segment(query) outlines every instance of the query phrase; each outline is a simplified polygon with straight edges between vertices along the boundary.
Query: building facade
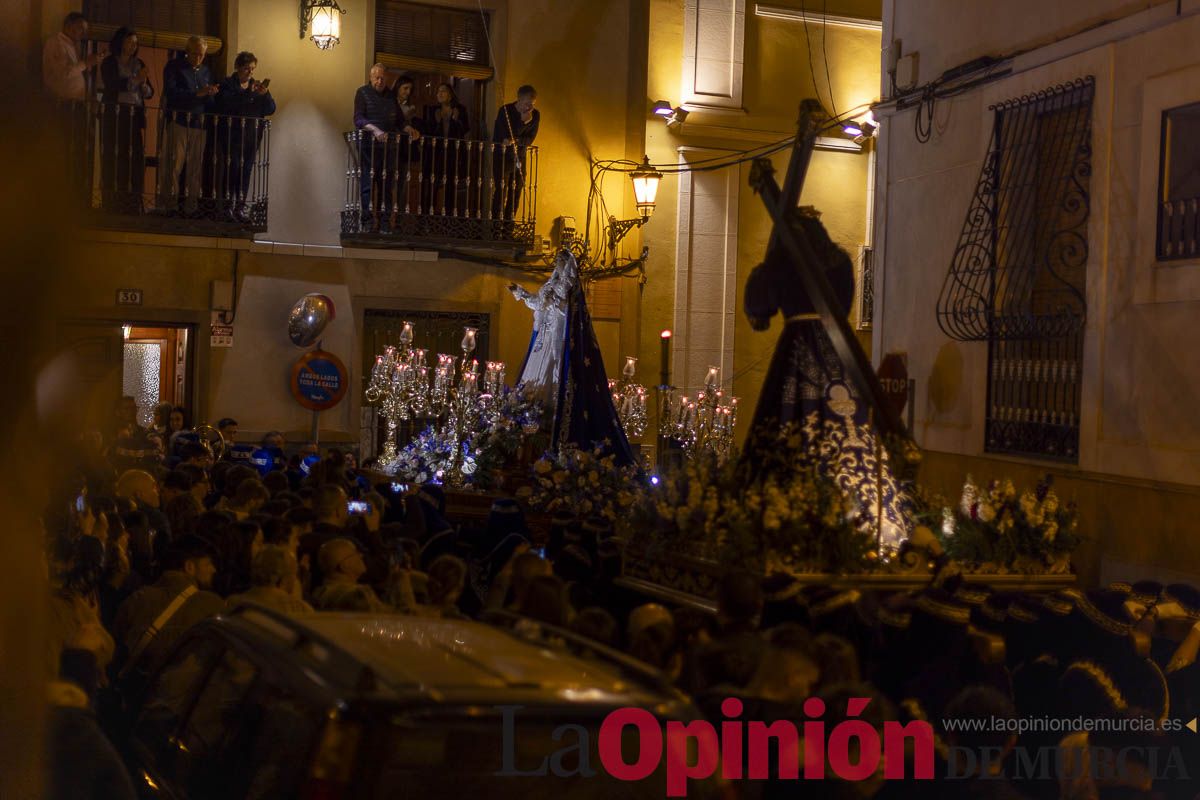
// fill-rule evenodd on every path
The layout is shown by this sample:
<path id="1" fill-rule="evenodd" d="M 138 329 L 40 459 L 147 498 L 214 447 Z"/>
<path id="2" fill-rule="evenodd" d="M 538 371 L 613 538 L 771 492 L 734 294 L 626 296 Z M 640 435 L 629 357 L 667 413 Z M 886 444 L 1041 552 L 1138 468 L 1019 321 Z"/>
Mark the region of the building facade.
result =
<path id="1" fill-rule="evenodd" d="M 915 433 L 926 454 L 922 478 L 955 498 L 965 472 L 982 481 L 1007 475 L 1031 485 L 1044 471 L 1054 474 L 1062 494 L 1078 500 L 1090 541 L 1080 556 L 1084 575 L 1093 580 L 1136 578 L 1150 571 L 1165 581 L 1200 575 L 1200 551 L 1189 525 L 1200 508 L 1200 428 L 1192 411 L 1200 380 L 1196 351 L 1188 345 L 1197 303 L 1193 187 L 1195 153 L 1186 128 L 1200 95 L 1193 41 L 1200 29 L 1200 4 L 1192 2 L 1088 2 L 973 4 L 885 2 L 880 145 L 876 178 L 879 202 L 875 238 L 878 251 L 874 340 L 876 352 L 903 351 L 916 384 Z"/>
<path id="2" fill-rule="evenodd" d="M 681 165 L 753 150 L 793 134 L 800 100 L 818 95 L 842 111 L 875 100 L 880 4 L 858 0 L 828 4 L 827 19 L 792 1 L 766 5 L 736 0 L 506 0 L 484 5 L 456 0 L 421 5 L 383 0 L 346 0 L 337 45 L 324 51 L 298 35 L 296 0 L 214 1 L 196 18 L 168 16 L 137 28 L 153 85 L 191 32 L 204 34 L 211 43 L 207 61 L 216 79 L 233 71 L 235 54 L 250 50 L 258 59 L 255 79 L 269 78 L 277 109 L 269 119 L 269 156 L 260 144 L 253 191 L 262 189 L 266 211 L 247 229 L 149 226 L 156 214 L 84 226 L 68 240 L 61 290 L 64 311 L 54 335 L 91 363 L 90 420 L 103 420 L 115 393 L 142 393 L 188 407 L 192 423 L 234 417 L 246 439 L 280 428 L 294 441 L 310 438 L 314 419 L 288 391 L 289 375 L 301 351 L 286 336 L 287 313 L 302 295 L 315 291 L 332 298 L 337 314 L 320 343 L 347 365 L 350 388 L 344 400 L 318 418 L 321 441 L 376 450 L 378 423 L 362 394 L 373 355 L 398 332 L 400 319 L 415 319 L 418 345 L 449 349 L 455 326 L 481 325 L 479 357 L 505 361 L 514 376 L 528 346 L 531 313 L 506 290 L 512 281 L 534 289 L 565 228 L 587 229 L 592 158 Z M 660 330 L 673 329 L 672 382 L 690 392 L 701 386 L 708 365 L 720 366 L 725 387 L 741 398 L 747 423 L 779 328 L 754 334 L 740 315 L 740 287 L 765 250 L 770 222 L 748 187 L 749 161 L 731 168 L 666 176 L 652 218 L 608 253 L 593 204 L 591 251 L 601 263 L 635 261 L 628 274 L 591 285 L 593 315 L 610 377 L 628 356 L 638 356 L 640 382 L 657 384 Z M 348 145 L 355 93 L 376 60 L 412 74 L 426 103 L 440 80 L 452 81 L 474 120 L 466 139 L 484 146 L 498 108 L 527 83 L 536 87 L 541 124 L 519 214 L 533 225 L 527 242 L 457 241 L 426 235 L 347 236 L 347 212 L 356 203 L 356 145 Z M 836 241 L 857 257 L 867 243 L 872 146 L 836 137 L 839 148 L 817 152 L 801 203 L 818 206 Z M 637 217 L 627 174 L 608 173 L 596 188 L 606 213 L 623 220 Z M 489 218 L 488 204 L 470 199 L 489 168 L 468 152 L 456 177 L 468 184 L 459 212 Z M 119 19 L 120 3 L 92 4 L 92 40 L 107 41 Z M 41 36 L 51 36 L 72 4 L 48 0 L 40 3 Z M 668 126 L 652 109 L 658 99 L 691 111 L 684 124 Z M 148 157 L 146 186 L 153 190 L 160 164 Z M 151 109 L 146 152 L 153 157 L 156 133 Z M 210 155 L 221 162 L 219 121 Z M 430 170 L 428 156 L 411 173 Z M 787 150 L 773 156 L 782 171 Z M 103 181 L 102 164 L 88 178 Z M 427 29 L 402 20 L 426 19 Z"/>

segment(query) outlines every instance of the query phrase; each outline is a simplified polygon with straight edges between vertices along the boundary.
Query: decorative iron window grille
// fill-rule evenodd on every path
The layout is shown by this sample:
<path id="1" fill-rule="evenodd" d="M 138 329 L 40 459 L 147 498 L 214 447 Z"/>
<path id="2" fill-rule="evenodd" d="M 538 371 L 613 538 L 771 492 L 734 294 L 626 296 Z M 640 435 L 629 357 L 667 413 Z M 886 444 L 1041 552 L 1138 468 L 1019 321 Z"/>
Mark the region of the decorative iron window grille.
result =
<path id="1" fill-rule="evenodd" d="M 1163 111 L 1161 132 L 1157 248 L 1157 260 L 1166 261 L 1200 257 L 1200 102 Z"/>
<path id="2" fill-rule="evenodd" d="M 938 326 L 954 340 L 988 342 L 988 389 L 985 450 L 1074 462 L 1078 456 L 1083 331 L 1086 318 L 1086 282 L 1091 154 L 1090 129 L 1094 82 L 1091 76 L 992 106 L 995 116 L 991 142 L 937 306 Z"/>

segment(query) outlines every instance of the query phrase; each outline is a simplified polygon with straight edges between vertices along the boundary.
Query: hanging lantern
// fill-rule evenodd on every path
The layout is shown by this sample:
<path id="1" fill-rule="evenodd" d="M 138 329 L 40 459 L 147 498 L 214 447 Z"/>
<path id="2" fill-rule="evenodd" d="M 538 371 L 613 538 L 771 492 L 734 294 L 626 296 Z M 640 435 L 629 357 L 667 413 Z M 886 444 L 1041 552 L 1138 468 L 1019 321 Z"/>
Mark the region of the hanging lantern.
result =
<path id="1" fill-rule="evenodd" d="M 304 38 L 306 31 L 311 30 L 310 40 L 321 50 L 328 50 L 340 42 L 340 16 L 346 12 L 338 6 L 336 0 L 301 0 L 300 11 L 300 37 Z"/>
<path id="2" fill-rule="evenodd" d="M 663 175 L 652 167 L 649 162 L 648 156 L 646 156 L 642 165 L 630 173 L 633 184 L 637 209 L 643 218 L 648 218 L 652 213 L 656 204 L 656 198 L 659 184 Z"/>

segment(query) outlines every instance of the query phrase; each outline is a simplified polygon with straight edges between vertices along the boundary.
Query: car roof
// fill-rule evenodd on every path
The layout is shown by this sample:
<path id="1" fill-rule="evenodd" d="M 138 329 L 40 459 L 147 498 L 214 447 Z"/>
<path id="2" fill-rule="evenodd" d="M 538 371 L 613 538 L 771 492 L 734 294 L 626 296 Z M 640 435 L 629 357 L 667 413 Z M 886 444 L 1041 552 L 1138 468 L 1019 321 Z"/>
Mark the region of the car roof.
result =
<path id="1" fill-rule="evenodd" d="M 617 706 L 658 704 L 676 701 L 678 697 L 614 663 L 578 657 L 562 648 L 527 640 L 507 630 L 479 622 L 390 614 L 324 612 L 284 617 L 253 606 L 240 608 L 235 618 L 263 627 L 278 627 L 285 621 L 292 636 L 318 642 L 316 661 L 353 663 L 353 674 L 338 682 L 353 685 L 359 694 L 396 697 L 422 695 L 431 701 L 486 702 L 516 698 L 546 704 Z M 327 654 L 335 649 L 336 659 Z"/>

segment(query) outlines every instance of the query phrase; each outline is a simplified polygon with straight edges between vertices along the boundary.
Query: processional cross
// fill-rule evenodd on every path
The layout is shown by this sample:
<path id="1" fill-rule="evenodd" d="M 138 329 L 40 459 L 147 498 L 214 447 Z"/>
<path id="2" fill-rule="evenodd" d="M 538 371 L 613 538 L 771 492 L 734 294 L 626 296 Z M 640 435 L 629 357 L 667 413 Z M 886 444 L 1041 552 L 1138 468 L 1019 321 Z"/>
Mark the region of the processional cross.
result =
<path id="1" fill-rule="evenodd" d="M 825 271 L 828 266 L 819 259 L 802 226 L 797 223 L 798 203 L 817 136 L 825 116 L 818 101 L 808 99 L 801 103 L 797 132 L 782 190 L 775 180 L 775 169 L 768 158 L 758 158 L 753 162 L 750 178 L 751 188 L 761 196 L 773 223 L 767 254 L 768 262 L 773 256 L 784 255 L 813 305 L 851 384 L 866 404 L 872 421 L 878 432 L 877 438 L 887 447 L 894 473 L 903 480 L 913 480 L 921 457 L 919 449 L 883 390 L 866 354 L 842 313 Z"/>

